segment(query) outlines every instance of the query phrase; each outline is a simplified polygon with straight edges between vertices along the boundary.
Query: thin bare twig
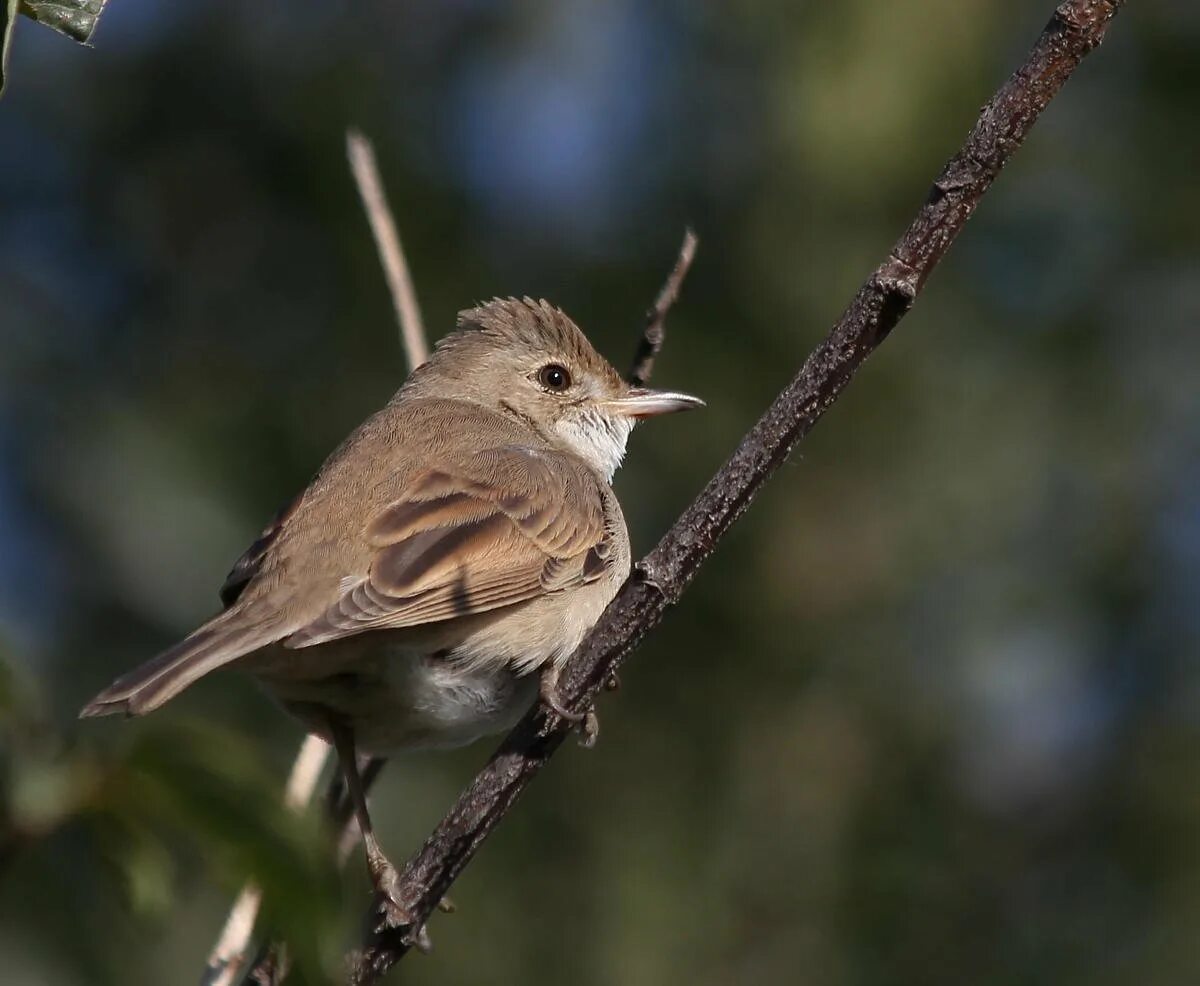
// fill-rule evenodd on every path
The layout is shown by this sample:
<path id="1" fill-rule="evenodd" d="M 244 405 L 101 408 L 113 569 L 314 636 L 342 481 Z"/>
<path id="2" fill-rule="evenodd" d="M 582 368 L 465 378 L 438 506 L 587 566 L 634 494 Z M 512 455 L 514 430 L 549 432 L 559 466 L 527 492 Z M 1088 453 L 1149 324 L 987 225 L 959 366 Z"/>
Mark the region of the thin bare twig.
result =
<path id="1" fill-rule="evenodd" d="M 354 128 L 346 131 L 347 157 L 373 233 L 398 320 L 402 345 L 410 372 L 428 358 L 428 348 L 418 300 L 393 217 L 388 206 L 371 141 Z M 247 882 L 234 903 L 202 976 L 201 986 L 232 986 L 246 961 L 261 902 L 261 888 Z M 306 736 L 293 764 L 284 799 L 294 810 L 300 811 L 311 801 L 316 784 L 329 756 L 330 746 L 317 736 Z M 281 982 L 286 973 L 272 947 L 265 948 L 247 972 L 246 982 Z M 357 828 L 341 819 L 334 812 L 340 861 L 345 859 L 358 837 Z M 383 764 L 378 761 L 369 775 L 372 781 Z"/>
<path id="2" fill-rule="evenodd" d="M 628 376 L 629 382 L 637 386 L 645 384 L 651 375 L 655 360 L 663 344 L 665 334 L 664 327 L 666 315 L 677 300 L 684 280 L 693 262 L 698 243 L 695 233 L 689 228 L 685 232 L 676 263 L 662 287 L 652 308 L 647 311 L 645 326 Z"/>
<path id="3" fill-rule="evenodd" d="M 347 155 L 375 240 L 398 320 L 411 371 L 428 358 L 428 345 L 412 281 L 402 248 L 398 232 L 388 204 L 371 142 L 355 129 L 349 129 L 346 134 Z"/>
<path id="4" fill-rule="evenodd" d="M 1122 0 L 1066 0 L 1057 10 L 1022 66 L 988 102 L 962 148 L 942 170 L 920 211 L 883 262 L 871 273 L 832 330 L 701 493 L 635 571 L 567 665 L 559 685 L 568 710 L 586 709 L 623 659 L 662 618 L 724 535 L 792 450 L 834 402 L 862 364 L 911 307 L 926 280 L 1040 114 L 1083 59 L 1102 39 Z M 476 851 L 567 736 L 569 724 L 536 707 L 514 729 L 405 868 L 401 876 L 401 901 L 421 927 Z M 369 933 L 361 948 L 349 957 L 349 979 L 353 986 L 369 986 L 390 969 L 413 945 L 411 928 Z"/>
<path id="5" fill-rule="evenodd" d="M 233 986 L 246 959 L 261 901 L 261 890 L 255 883 L 246 883 L 230 911 L 222 931 L 210 955 L 201 981 L 203 986 Z M 305 738 L 295 759 L 285 788 L 284 801 L 289 808 L 299 811 L 311 800 L 329 751 L 329 746 L 317 736 L 310 735 Z"/>

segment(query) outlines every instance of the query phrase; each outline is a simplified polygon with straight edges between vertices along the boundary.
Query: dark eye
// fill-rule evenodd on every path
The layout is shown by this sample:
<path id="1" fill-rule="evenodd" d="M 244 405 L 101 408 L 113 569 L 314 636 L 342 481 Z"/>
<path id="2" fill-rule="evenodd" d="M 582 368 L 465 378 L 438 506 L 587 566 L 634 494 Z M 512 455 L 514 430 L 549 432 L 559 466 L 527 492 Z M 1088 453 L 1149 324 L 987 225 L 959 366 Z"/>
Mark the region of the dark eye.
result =
<path id="1" fill-rule="evenodd" d="M 559 364 L 549 364 L 539 369 L 537 377 L 538 381 L 541 386 L 550 391 L 557 392 L 565 391 L 571 384 L 571 378 L 567 369 Z"/>

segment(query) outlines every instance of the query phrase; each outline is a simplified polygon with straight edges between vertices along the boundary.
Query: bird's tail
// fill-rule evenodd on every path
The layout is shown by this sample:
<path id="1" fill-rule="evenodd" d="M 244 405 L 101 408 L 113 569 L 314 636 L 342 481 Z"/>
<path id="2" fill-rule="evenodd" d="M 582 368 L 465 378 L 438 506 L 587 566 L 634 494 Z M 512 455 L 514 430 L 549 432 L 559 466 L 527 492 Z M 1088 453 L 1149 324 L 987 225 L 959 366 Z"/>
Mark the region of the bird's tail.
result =
<path id="1" fill-rule="evenodd" d="M 220 614 L 175 645 L 117 680 L 83 708 L 80 713 L 81 718 L 118 714 L 137 716 L 160 707 L 204 675 L 278 638 L 279 634 L 261 623 L 246 619 L 247 614 L 235 608 Z"/>

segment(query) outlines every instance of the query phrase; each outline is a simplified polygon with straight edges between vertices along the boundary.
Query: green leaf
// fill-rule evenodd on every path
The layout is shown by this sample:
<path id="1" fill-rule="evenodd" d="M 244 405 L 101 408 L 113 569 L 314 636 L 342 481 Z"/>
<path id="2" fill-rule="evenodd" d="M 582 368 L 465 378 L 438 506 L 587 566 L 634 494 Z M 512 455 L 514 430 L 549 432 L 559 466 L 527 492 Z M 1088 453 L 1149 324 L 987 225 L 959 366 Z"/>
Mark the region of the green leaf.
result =
<path id="1" fill-rule="evenodd" d="M 7 81 L 7 66 L 9 51 L 18 11 L 38 22 L 80 43 L 89 43 L 108 0 L 0 0 L 0 96 L 3 95 Z"/>
<path id="2" fill-rule="evenodd" d="M 19 0 L 20 11 L 35 20 L 81 43 L 89 43 L 107 0 Z M 14 6 L 13 0 L 9 0 L 9 7 Z"/>
<path id="3" fill-rule="evenodd" d="M 2 0 L 3 6 L 0 10 L 0 97 L 3 94 L 7 79 L 7 65 L 10 45 L 17 14 L 17 0 Z"/>
<path id="4" fill-rule="evenodd" d="M 130 833 L 172 830 L 185 835 L 201 853 L 211 872 L 232 890 L 251 878 L 263 891 L 262 925 L 264 938 L 278 936 L 289 942 L 299 981 L 327 982 L 337 959 L 340 930 L 339 883 L 329 835 L 317 810 L 295 813 L 283 805 L 280 778 L 261 761 L 246 738 L 200 722 L 147 729 L 116 765 L 92 807 Z M 161 867 L 162 860 L 133 839 L 121 863 L 130 891 L 150 904 L 169 897 L 169 875 Z"/>

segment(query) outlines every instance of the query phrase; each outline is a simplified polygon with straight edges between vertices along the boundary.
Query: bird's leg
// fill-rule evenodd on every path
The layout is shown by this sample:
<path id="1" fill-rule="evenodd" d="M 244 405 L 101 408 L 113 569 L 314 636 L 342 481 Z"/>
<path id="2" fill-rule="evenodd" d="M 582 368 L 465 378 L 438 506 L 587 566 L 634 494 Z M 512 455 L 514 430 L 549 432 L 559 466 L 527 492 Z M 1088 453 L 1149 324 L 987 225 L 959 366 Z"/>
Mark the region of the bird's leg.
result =
<path id="1" fill-rule="evenodd" d="M 423 928 L 415 928 L 415 920 L 407 906 L 400 901 L 398 872 L 382 850 L 374 833 L 356 757 L 354 734 L 348 726 L 330 716 L 330 733 L 344 778 L 347 792 L 351 800 L 364 844 L 368 869 L 375 889 L 380 896 L 383 915 L 382 925 L 390 928 L 413 927 L 417 942 L 427 938 Z"/>
<path id="2" fill-rule="evenodd" d="M 351 801 L 345 781 L 345 775 L 339 770 L 338 775 L 333 778 L 328 790 L 326 808 L 328 816 L 339 828 L 345 828 L 355 813 L 355 808 Z M 356 757 L 356 765 L 364 793 L 370 789 L 385 759 L 359 753 Z M 353 839 L 359 839 L 356 831 Z"/>
<path id="3" fill-rule="evenodd" d="M 539 686 L 539 697 L 542 703 L 558 716 L 567 722 L 574 724 L 581 731 L 581 743 L 586 749 L 595 746 L 599 731 L 599 720 L 593 708 L 589 707 L 586 712 L 572 712 L 565 707 L 558 689 L 560 669 L 556 662 L 548 661 L 541 671 Z"/>

